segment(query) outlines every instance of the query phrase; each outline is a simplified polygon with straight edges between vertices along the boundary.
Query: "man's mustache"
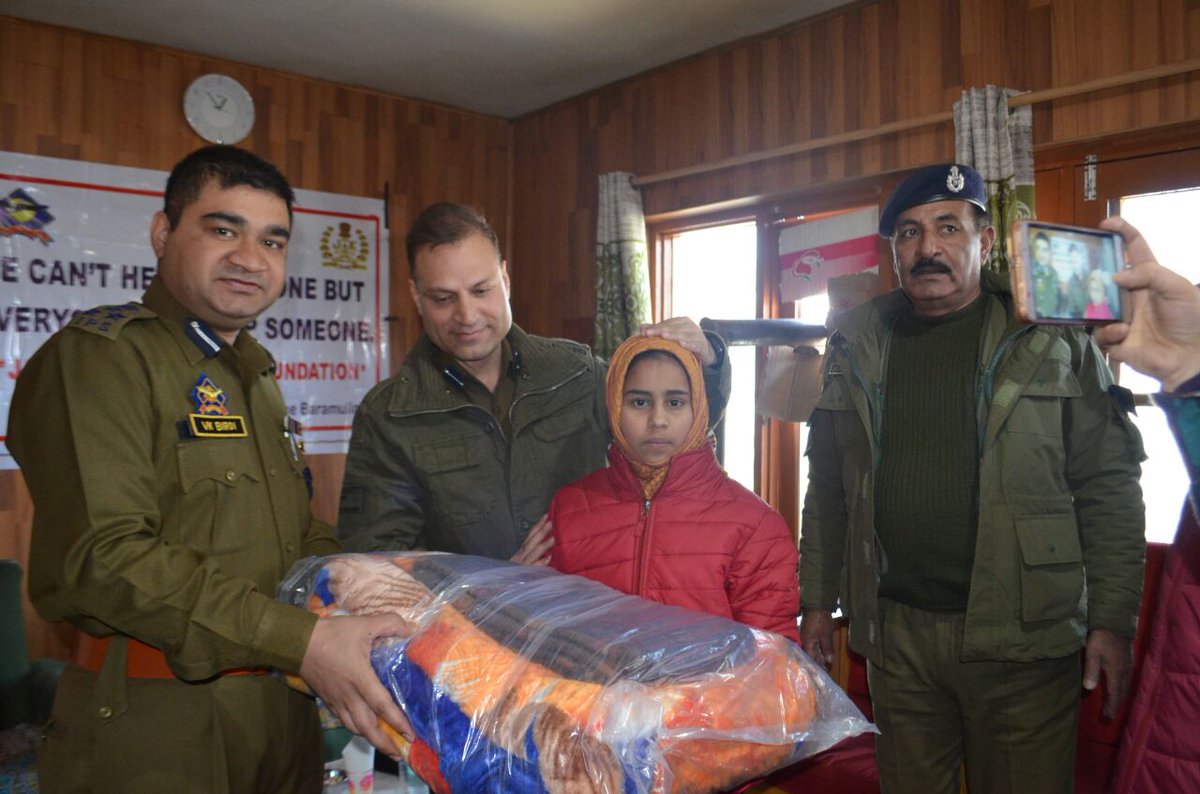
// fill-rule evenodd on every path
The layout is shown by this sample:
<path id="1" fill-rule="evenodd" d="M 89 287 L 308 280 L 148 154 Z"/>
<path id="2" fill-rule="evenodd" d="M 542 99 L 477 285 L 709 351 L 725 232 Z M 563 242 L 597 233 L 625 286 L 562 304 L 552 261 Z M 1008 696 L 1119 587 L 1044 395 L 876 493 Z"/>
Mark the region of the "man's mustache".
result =
<path id="1" fill-rule="evenodd" d="M 938 273 L 951 274 L 953 270 L 946 264 L 933 258 L 926 258 L 924 257 L 917 260 L 910 270 L 910 275 L 917 276 L 927 273 Z"/>

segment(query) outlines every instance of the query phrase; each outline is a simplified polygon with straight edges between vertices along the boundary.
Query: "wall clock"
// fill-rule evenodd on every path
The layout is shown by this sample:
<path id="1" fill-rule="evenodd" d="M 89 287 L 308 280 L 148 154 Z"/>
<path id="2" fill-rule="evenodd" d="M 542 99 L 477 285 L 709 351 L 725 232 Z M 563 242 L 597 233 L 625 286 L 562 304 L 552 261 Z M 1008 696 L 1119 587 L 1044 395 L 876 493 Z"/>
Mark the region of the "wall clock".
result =
<path id="1" fill-rule="evenodd" d="M 201 75 L 191 83 L 184 94 L 183 105 L 186 119 L 195 132 L 208 141 L 219 144 L 233 144 L 245 138 L 254 124 L 255 112 L 252 96 L 240 83 L 229 76 L 217 73 Z"/>

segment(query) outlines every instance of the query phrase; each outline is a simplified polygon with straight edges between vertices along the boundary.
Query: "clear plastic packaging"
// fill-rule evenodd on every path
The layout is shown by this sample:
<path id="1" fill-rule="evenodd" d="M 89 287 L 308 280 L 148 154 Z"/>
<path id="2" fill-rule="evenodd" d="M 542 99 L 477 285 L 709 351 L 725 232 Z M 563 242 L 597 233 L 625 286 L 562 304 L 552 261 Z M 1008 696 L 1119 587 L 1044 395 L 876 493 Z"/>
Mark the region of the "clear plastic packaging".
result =
<path id="1" fill-rule="evenodd" d="M 379 641 L 372 652 L 373 667 L 412 723 L 417 738 L 406 750 L 408 764 L 437 792 L 517 791 L 695 792 L 724 790 L 821 751 L 847 737 L 874 729 L 832 679 L 788 639 L 727 620 L 626 595 L 595 582 L 549 569 L 469 556 L 416 552 L 337 555 L 300 561 L 281 586 L 280 598 L 321 615 L 396 613 L 415 629 L 409 638 Z"/>

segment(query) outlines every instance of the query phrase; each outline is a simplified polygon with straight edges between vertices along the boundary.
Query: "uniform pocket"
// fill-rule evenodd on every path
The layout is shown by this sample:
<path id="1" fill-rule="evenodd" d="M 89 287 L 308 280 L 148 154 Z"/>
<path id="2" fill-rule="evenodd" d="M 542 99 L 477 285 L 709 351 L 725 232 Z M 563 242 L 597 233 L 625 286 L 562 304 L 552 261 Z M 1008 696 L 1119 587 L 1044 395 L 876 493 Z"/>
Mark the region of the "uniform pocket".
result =
<path id="1" fill-rule="evenodd" d="M 499 486 L 488 482 L 489 478 L 479 471 L 483 461 L 485 438 L 468 436 L 435 441 L 415 446 L 413 450 L 414 466 L 430 482 L 427 488 L 428 506 L 443 538 L 434 545 L 440 549 L 447 544 L 453 547 L 442 550 L 464 551 L 474 548 L 466 539 L 474 537 L 489 520 Z"/>
<path id="2" fill-rule="evenodd" d="M 466 437 L 461 437 L 416 445 L 413 450 L 415 468 L 430 475 L 437 475 L 477 467 L 480 462 L 479 442 Z"/>
<path id="3" fill-rule="evenodd" d="M 1021 618 L 1027 622 L 1069 619 L 1079 612 L 1084 590 L 1084 575 L 1081 550 L 1074 514 L 1054 514 L 1050 515 L 1020 517 L 1014 519 L 1021 555 Z"/>
<path id="4" fill-rule="evenodd" d="M 1007 432 L 1032 434 L 1062 440 L 1062 423 L 1063 401 L 1081 396 L 1081 389 L 1067 361 L 1051 358 L 1043 362 L 1034 377 L 1022 392 L 1006 425 Z"/>
<path id="5" fill-rule="evenodd" d="M 177 447 L 179 479 L 183 494 L 179 511 L 179 541 L 201 552 L 219 554 L 245 549 L 255 542 L 255 533 L 246 529 L 263 521 L 256 510 L 268 500 L 258 498 L 257 492 L 261 484 L 261 476 L 256 466 L 252 465 L 254 458 L 249 439 L 213 439 L 181 442 Z"/>

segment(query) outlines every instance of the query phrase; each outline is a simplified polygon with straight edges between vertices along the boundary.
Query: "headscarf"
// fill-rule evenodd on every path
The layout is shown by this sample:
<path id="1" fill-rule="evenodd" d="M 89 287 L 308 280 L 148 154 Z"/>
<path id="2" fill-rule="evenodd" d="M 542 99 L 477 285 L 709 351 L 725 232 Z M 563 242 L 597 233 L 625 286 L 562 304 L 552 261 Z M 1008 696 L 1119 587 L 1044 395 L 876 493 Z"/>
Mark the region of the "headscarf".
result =
<path id="1" fill-rule="evenodd" d="M 607 405 L 611 430 L 616 444 L 642 483 L 643 498 L 650 499 L 655 495 L 668 475 L 671 460 L 676 455 L 698 449 L 708 443 L 708 405 L 703 382 L 702 366 L 696 356 L 676 342 L 659 337 L 633 336 L 619 346 L 611 358 L 607 375 Z M 671 458 L 664 462 L 656 464 L 642 462 L 622 433 L 620 426 L 625 381 L 631 363 L 636 356 L 648 350 L 659 350 L 670 354 L 680 362 L 688 378 L 693 414 L 692 423 L 682 445 Z"/>

